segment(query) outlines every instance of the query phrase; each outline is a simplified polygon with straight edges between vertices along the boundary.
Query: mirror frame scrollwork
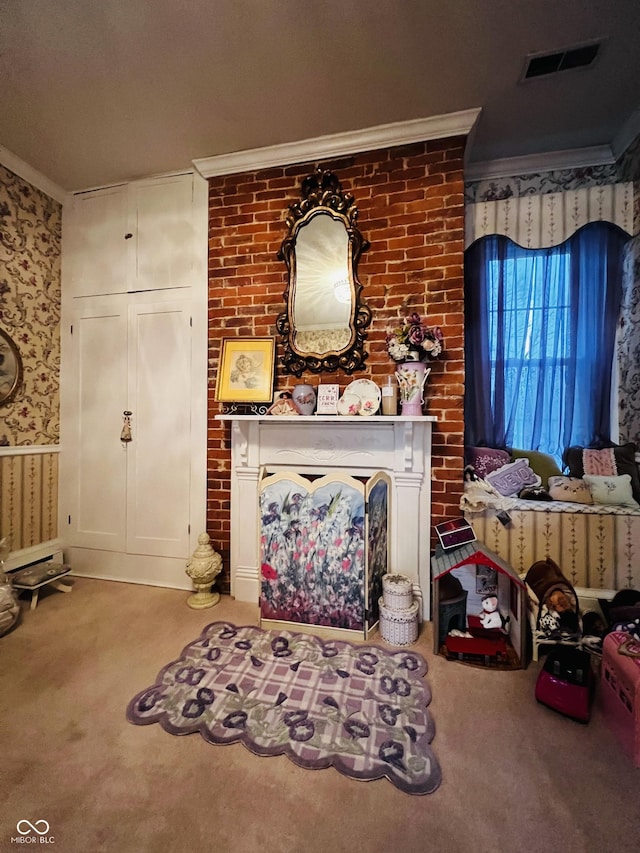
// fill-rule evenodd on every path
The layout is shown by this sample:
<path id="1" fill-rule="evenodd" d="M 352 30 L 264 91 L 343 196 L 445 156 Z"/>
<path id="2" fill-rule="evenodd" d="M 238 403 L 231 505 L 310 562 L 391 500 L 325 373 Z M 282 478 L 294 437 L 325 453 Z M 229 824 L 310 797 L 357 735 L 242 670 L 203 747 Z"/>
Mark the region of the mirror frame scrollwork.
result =
<path id="1" fill-rule="evenodd" d="M 8 333 L 0 328 L 0 406 L 11 403 L 22 385 L 23 375 L 23 365 L 18 347 Z"/>
<path id="2" fill-rule="evenodd" d="M 281 362 L 285 372 L 300 376 L 306 369 L 313 373 L 334 372 L 342 368 L 349 375 L 362 366 L 367 358 L 364 345 L 367 335 L 365 330 L 371 322 L 371 311 L 361 298 L 362 286 L 357 275 L 357 266 L 361 254 L 369 248 L 369 244 L 357 227 L 358 212 L 352 195 L 343 192 L 339 181 L 334 173 L 318 168 L 315 172 L 304 179 L 301 185 L 301 200 L 290 205 L 286 219 L 289 233 L 282 243 L 277 258 L 284 261 L 287 269 L 287 285 L 283 295 L 286 307 L 277 317 L 276 328 L 281 336 L 284 353 Z M 350 268 L 354 295 L 350 323 L 350 341 L 343 350 L 319 353 L 298 351 L 295 345 L 295 332 L 293 306 L 295 295 L 295 256 L 296 240 L 301 228 L 323 210 L 334 218 L 342 221 L 345 227 L 349 246 Z"/>

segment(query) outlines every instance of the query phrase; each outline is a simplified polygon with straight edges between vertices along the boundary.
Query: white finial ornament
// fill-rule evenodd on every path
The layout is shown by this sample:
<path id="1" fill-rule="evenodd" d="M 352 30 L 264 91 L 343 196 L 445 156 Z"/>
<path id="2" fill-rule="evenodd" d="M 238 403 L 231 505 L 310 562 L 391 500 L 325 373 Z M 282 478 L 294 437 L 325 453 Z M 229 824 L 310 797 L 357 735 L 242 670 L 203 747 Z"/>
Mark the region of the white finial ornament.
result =
<path id="1" fill-rule="evenodd" d="M 198 545 L 191 557 L 187 562 L 185 571 L 192 580 L 196 591 L 187 600 L 187 605 L 194 609 L 205 609 L 218 603 L 220 599 L 220 593 L 211 589 L 211 588 L 222 569 L 222 558 L 214 549 L 210 543 L 210 536 L 206 532 L 200 534 L 198 538 Z"/>

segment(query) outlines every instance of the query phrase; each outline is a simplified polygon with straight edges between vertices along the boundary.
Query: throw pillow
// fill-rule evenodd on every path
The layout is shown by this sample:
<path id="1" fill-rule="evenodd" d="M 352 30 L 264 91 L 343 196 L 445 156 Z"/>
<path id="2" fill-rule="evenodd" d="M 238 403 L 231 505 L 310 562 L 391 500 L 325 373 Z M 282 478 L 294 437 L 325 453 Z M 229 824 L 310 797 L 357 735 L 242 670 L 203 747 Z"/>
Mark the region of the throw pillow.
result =
<path id="1" fill-rule="evenodd" d="M 539 486 L 541 481 L 539 476 L 534 473 L 526 459 L 519 459 L 514 462 L 507 463 L 500 468 L 487 474 L 485 478 L 500 494 L 506 497 L 515 496 L 526 486 Z"/>
<path id="2" fill-rule="evenodd" d="M 581 478 L 584 473 L 582 457 L 582 452 L 584 448 L 581 446 L 570 446 L 565 449 L 562 456 L 563 466 L 567 469 L 570 477 Z"/>
<path id="3" fill-rule="evenodd" d="M 583 479 L 589 485 L 594 504 L 619 506 L 640 509 L 640 504 L 634 500 L 631 487 L 631 477 L 627 474 L 612 477 L 608 476 L 593 475 L 585 474 Z"/>
<path id="4" fill-rule="evenodd" d="M 511 459 L 515 460 L 519 458 L 524 458 L 528 459 L 531 469 L 540 476 L 543 488 L 548 488 L 548 483 L 549 477 L 560 475 L 562 473 L 555 460 L 551 455 L 538 451 L 521 450 L 510 448 Z"/>
<path id="5" fill-rule="evenodd" d="M 597 451 L 606 455 L 602 457 L 597 457 L 590 454 L 590 462 L 586 463 L 588 468 L 597 459 L 598 463 L 606 464 L 606 456 L 609 451 L 613 451 L 617 476 L 627 474 L 631 477 L 631 486 L 634 499 L 640 503 L 640 472 L 635 459 L 636 447 L 635 443 L 628 443 L 624 445 L 613 445 L 609 448 L 601 448 Z M 571 476 L 582 477 L 585 472 L 583 446 L 573 446 L 565 449 L 563 456 L 563 463 L 568 469 Z M 591 467 L 589 473 L 595 473 Z"/>
<path id="6" fill-rule="evenodd" d="M 584 448 L 582 454 L 583 469 L 585 474 L 603 476 L 617 476 L 617 469 L 614 448 L 608 448 L 600 450 Z"/>
<path id="7" fill-rule="evenodd" d="M 550 477 L 548 483 L 548 489 L 549 493 L 554 500 L 572 502 L 592 505 L 593 501 L 589 487 L 581 478 L 576 477 L 559 475 Z"/>
<path id="8" fill-rule="evenodd" d="M 506 450 L 497 449 L 486 447 L 475 447 L 471 446 L 465 448 L 465 455 L 466 465 L 472 465 L 477 476 L 484 479 L 488 473 L 496 470 L 512 460 L 509 454 Z"/>

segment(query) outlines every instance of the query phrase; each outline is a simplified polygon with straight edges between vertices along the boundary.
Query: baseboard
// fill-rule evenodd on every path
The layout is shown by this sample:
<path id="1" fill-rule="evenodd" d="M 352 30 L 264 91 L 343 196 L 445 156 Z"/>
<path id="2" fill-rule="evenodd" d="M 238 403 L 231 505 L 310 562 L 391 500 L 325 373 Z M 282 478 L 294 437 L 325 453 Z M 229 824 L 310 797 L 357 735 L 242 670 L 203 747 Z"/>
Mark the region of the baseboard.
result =
<path id="1" fill-rule="evenodd" d="M 192 591 L 193 585 L 185 570 L 187 561 L 183 559 L 119 553 L 74 547 L 65 548 L 65 562 L 71 565 L 73 576 L 89 578 Z"/>

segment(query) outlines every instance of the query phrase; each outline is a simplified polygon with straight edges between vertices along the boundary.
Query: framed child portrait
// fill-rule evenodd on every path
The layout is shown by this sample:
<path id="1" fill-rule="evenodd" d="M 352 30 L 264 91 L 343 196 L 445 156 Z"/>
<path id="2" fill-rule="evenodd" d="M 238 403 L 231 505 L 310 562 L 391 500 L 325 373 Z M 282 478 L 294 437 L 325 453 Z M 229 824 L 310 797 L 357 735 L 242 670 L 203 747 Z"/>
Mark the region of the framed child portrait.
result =
<path id="1" fill-rule="evenodd" d="M 12 400 L 20 387 L 22 382 L 23 369 L 20 354 L 16 345 L 8 334 L 4 330 L 0 329 L 0 405 L 8 403 Z"/>
<path id="2" fill-rule="evenodd" d="M 224 337 L 222 343 L 215 397 L 218 402 L 248 403 L 271 402 L 273 394 L 273 388 L 275 357 L 275 337 L 270 337 Z"/>

